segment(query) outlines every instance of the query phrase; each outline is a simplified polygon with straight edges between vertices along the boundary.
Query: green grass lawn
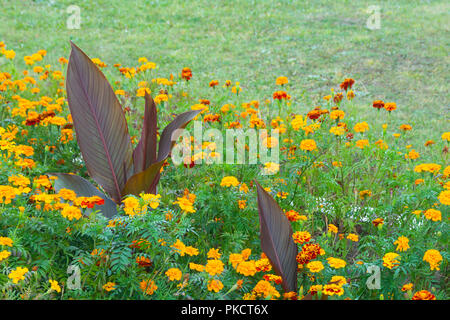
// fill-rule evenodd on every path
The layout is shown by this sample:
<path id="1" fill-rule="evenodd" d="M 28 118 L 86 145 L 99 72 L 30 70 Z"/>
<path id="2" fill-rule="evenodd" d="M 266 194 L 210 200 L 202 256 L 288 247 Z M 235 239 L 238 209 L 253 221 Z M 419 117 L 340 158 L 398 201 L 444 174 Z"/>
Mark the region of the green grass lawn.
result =
<path id="1" fill-rule="evenodd" d="M 16 51 L 18 60 L 40 49 L 48 50 L 47 63 L 55 63 L 59 57 L 69 55 L 69 40 L 73 41 L 92 57 L 98 57 L 108 64 L 121 63 L 126 66 L 135 66 L 139 57 L 144 56 L 159 65 L 159 75 L 178 74 L 184 66 L 192 67 L 195 81 L 202 82 L 205 91 L 196 92 L 198 98 L 207 98 L 208 83 L 211 79 L 241 81 L 245 98 L 262 100 L 271 96 L 276 76 L 286 75 L 290 81 L 289 92 L 297 109 L 305 112 L 322 103 L 321 97 L 348 76 L 356 79 L 355 90 L 358 96 L 359 109 L 367 108 L 374 99 L 396 102 L 401 121 L 411 124 L 422 139 L 439 139 L 439 135 L 448 124 L 449 41 L 448 26 L 450 4 L 445 1 L 280 1 L 276 2 L 263 0 L 253 1 L 140 1 L 102 0 L 98 1 L 48 0 L 0 0 L 0 40 Z M 65 10 L 74 3 L 81 8 L 81 29 L 68 31 L 66 24 L 69 14 Z M 381 29 L 371 30 L 365 26 L 370 15 L 368 7 L 377 4 L 381 10 Z"/>

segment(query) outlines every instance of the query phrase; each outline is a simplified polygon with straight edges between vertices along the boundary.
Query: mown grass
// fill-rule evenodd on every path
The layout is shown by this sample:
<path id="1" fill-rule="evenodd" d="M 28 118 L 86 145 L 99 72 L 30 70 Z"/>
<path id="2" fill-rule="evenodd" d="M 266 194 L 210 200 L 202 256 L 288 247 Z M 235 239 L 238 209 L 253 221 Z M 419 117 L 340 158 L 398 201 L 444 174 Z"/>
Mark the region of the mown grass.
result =
<path id="1" fill-rule="evenodd" d="M 194 70 L 194 82 L 202 82 L 205 86 L 193 85 L 198 92 L 192 92 L 192 96 L 208 98 L 208 82 L 213 79 L 240 81 L 247 99 L 262 99 L 273 90 L 276 75 L 286 75 L 289 79 L 293 104 L 297 110 L 305 112 L 322 103 L 321 97 L 346 77 L 353 77 L 358 81 L 355 87 L 360 103 L 357 110 L 363 110 L 375 99 L 397 102 L 399 119 L 412 125 L 420 137 L 439 138 L 436 129 L 448 126 L 448 52 L 449 38 L 445 36 L 448 32 L 449 4 L 444 1 L 277 1 L 198 1 L 194 3 L 189 1 L 75 1 L 26 0 L 22 1 L 0 0 L 1 8 L 0 38 L 17 52 L 19 59 L 40 49 L 48 50 L 47 63 L 55 63 L 58 57 L 69 55 L 69 40 L 74 41 L 92 57 L 99 57 L 109 65 L 119 62 L 131 66 L 136 64 L 139 57 L 144 56 L 157 63 L 163 74 L 178 73 L 182 67 L 189 66 Z M 81 29 L 67 30 L 66 23 L 69 14 L 65 11 L 69 5 L 78 5 L 81 10 Z M 381 29 L 371 30 L 365 26 L 369 16 L 368 7 L 377 4 L 381 10 Z"/>

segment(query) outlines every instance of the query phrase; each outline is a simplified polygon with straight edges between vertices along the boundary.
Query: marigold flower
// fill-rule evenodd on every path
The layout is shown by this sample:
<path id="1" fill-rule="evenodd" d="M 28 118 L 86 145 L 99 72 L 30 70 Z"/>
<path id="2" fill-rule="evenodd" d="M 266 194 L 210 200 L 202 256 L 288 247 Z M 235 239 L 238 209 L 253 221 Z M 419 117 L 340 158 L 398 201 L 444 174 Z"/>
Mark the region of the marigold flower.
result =
<path id="1" fill-rule="evenodd" d="M 229 187 L 233 186 L 235 187 L 239 185 L 239 181 L 233 176 L 227 176 L 223 178 L 222 179 L 220 185 L 221 186 Z"/>
<path id="2" fill-rule="evenodd" d="M 396 251 L 402 251 L 400 252 L 406 251 L 410 248 L 409 244 L 409 240 L 407 237 L 401 236 L 394 242 L 394 245 L 397 245 Z"/>
<path id="3" fill-rule="evenodd" d="M 389 252 L 390 253 L 386 253 L 383 258 L 383 266 L 388 267 L 386 268 L 392 269 L 399 265 L 400 264 L 399 259 L 400 261 L 400 257 L 397 253 Z"/>
<path id="4" fill-rule="evenodd" d="M 78 220 L 83 217 L 82 216 L 81 210 L 77 207 L 69 205 L 63 208 L 61 212 L 61 215 L 71 221 L 72 221 L 73 219 Z"/>
<path id="5" fill-rule="evenodd" d="M 17 284 L 20 280 L 25 280 L 25 274 L 29 271 L 28 268 L 24 267 L 17 267 L 17 268 L 13 270 L 9 273 L 8 278 L 12 279 L 13 283 Z"/>
<path id="6" fill-rule="evenodd" d="M 224 265 L 222 261 L 217 259 L 210 259 L 205 266 L 205 271 L 211 275 L 211 276 L 218 275 L 222 273 L 224 269 Z"/>
<path id="7" fill-rule="evenodd" d="M 347 239 L 352 240 L 350 241 L 358 242 L 359 240 L 359 236 L 356 234 L 354 234 L 350 233 L 347 237 Z"/>
<path id="8" fill-rule="evenodd" d="M 328 227 L 328 232 L 332 233 L 336 233 L 335 234 L 338 232 L 338 228 L 333 224 L 329 224 Z"/>
<path id="9" fill-rule="evenodd" d="M 5 250 L 1 251 L 0 252 L 0 262 L 8 258 L 11 254 L 9 251 Z"/>
<path id="10" fill-rule="evenodd" d="M 310 262 L 306 265 L 309 270 L 314 273 L 317 273 L 323 270 L 324 268 L 322 262 L 318 261 L 314 261 Z"/>
<path id="11" fill-rule="evenodd" d="M 315 141 L 311 139 L 304 139 L 306 140 L 302 140 L 300 144 L 300 149 L 304 151 L 312 151 L 317 149 L 317 146 Z"/>
<path id="12" fill-rule="evenodd" d="M 340 296 L 344 294 L 344 288 L 343 290 L 342 286 L 338 286 L 337 284 L 328 284 L 323 287 L 323 293 L 329 296 L 337 295 Z"/>
<path id="13" fill-rule="evenodd" d="M 107 282 L 102 288 L 106 291 L 110 292 L 111 291 L 115 290 L 116 288 L 115 289 L 116 284 L 113 282 Z"/>
<path id="14" fill-rule="evenodd" d="M 284 76 L 281 76 L 276 79 L 276 84 L 279 85 L 283 86 L 284 85 L 288 83 L 288 78 Z"/>
<path id="15" fill-rule="evenodd" d="M 292 235 L 294 242 L 298 244 L 302 244 L 311 240 L 311 234 L 307 231 L 297 231 Z"/>
<path id="16" fill-rule="evenodd" d="M 190 68 L 189 67 L 185 67 L 184 69 L 183 67 L 181 74 L 181 78 L 187 80 L 185 81 L 189 81 L 192 77 L 192 72 Z"/>
<path id="17" fill-rule="evenodd" d="M 330 257 L 328 258 L 327 259 L 328 263 L 331 267 L 336 269 L 343 268 L 346 266 L 346 262 L 344 260 L 336 258 Z"/>
<path id="18" fill-rule="evenodd" d="M 396 103 L 394 102 L 388 102 L 390 103 L 386 103 L 384 106 L 385 109 L 390 112 L 396 110 Z"/>
<path id="19" fill-rule="evenodd" d="M 220 280 L 213 279 L 208 282 L 207 288 L 209 291 L 213 291 L 217 293 L 218 292 L 223 289 L 224 286 Z"/>
<path id="20" fill-rule="evenodd" d="M 442 256 L 439 251 L 434 249 L 429 249 L 431 250 L 427 250 L 424 255 L 423 260 L 424 261 L 428 262 L 430 265 L 430 270 L 440 270 L 439 265 L 442 260 L 443 260 Z"/>
<path id="21" fill-rule="evenodd" d="M 450 190 L 444 190 L 439 194 L 438 198 L 440 202 L 441 203 L 448 206 L 450 205 Z"/>
<path id="22" fill-rule="evenodd" d="M 59 286 L 58 281 L 50 279 L 49 278 L 49 282 L 51 285 L 51 290 L 53 290 L 59 293 L 61 292 L 61 287 Z"/>
<path id="23" fill-rule="evenodd" d="M 441 221 L 442 220 L 441 215 L 441 211 L 434 209 L 429 209 L 424 212 L 424 217 L 425 215 L 426 219 L 431 220 L 435 222 L 437 221 Z"/>
<path id="24" fill-rule="evenodd" d="M 208 252 L 207 254 L 207 258 L 212 259 L 220 259 L 221 255 L 219 252 L 219 249 L 211 248 Z"/>
<path id="25" fill-rule="evenodd" d="M 245 276 L 253 276 L 257 271 L 255 261 L 251 260 L 249 261 L 243 261 L 237 265 L 236 271 L 241 274 L 242 274 Z"/>
<path id="26" fill-rule="evenodd" d="M 201 272 L 205 271 L 205 266 L 199 264 L 191 263 L 193 262 L 189 263 L 189 268 L 193 270 Z"/>
<path id="27" fill-rule="evenodd" d="M 403 292 L 412 290 L 413 289 L 413 285 L 412 283 L 408 283 L 408 284 L 403 285 L 401 289 Z"/>
<path id="28" fill-rule="evenodd" d="M 330 114 L 330 118 L 334 120 L 339 120 L 343 119 L 345 115 L 344 111 L 340 110 L 332 110 Z"/>
<path id="29" fill-rule="evenodd" d="M 237 265 L 243 261 L 244 261 L 242 254 L 238 253 L 231 253 L 229 256 L 229 263 L 232 264 L 233 268 L 236 268 Z"/>
<path id="30" fill-rule="evenodd" d="M 5 246 L 7 246 L 12 247 L 13 243 L 13 240 L 11 238 L 7 237 L 0 237 L 0 245 Z"/>
<path id="31" fill-rule="evenodd" d="M 355 124 L 354 128 L 355 132 L 361 133 L 365 132 L 369 130 L 369 126 L 368 126 L 367 122 L 363 122 Z"/>
<path id="32" fill-rule="evenodd" d="M 355 82 L 355 80 L 351 78 L 347 78 L 340 84 L 340 88 L 346 91 L 349 89 L 351 89 L 353 85 Z"/>
<path id="33" fill-rule="evenodd" d="M 256 297 L 269 298 L 279 298 L 280 296 L 279 292 L 267 281 L 265 280 L 260 280 L 253 289 L 252 292 Z"/>
<path id="34" fill-rule="evenodd" d="M 156 286 L 154 281 L 152 280 L 147 280 L 149 281 L 144 280 L 140 282 L 140 288 L 144 293 L 148 295 L 152 295 L 158 288 L 158 286 Z"/>
<path id="35" fill-rule="evenodd" d="M 382 218 L 376 218 L 378 219 L 374 219 L 372 222 L 372 223 L 375 227 L 382 226 L 384 223 L 384 219 Z"/>
<path id="36" fill-rule="evenodd" d="M 412 300 L 436 300 L 436 299 L 435 295 L 426 290 L 422 290 L 417 292 L 413 295 Z"/>
<path id="37" fill-rule="evenodd" d="M 180 280 L 182 276 L 182 271 L 177 268 L 169 268 L 165 273 L 166 277 L 167 275 L 170 281 Z"/>

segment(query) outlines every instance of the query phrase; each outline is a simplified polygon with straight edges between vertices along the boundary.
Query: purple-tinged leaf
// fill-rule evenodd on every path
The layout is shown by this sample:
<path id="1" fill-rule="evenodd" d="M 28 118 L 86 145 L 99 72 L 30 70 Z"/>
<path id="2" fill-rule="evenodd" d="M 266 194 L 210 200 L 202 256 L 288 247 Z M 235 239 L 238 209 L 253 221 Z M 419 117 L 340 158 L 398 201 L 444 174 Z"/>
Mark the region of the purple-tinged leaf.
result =
<path id="1" fill-rule="evenodd" d="M 255 180 L 257 187 L 258 209 L 260 221 L 260 232 L 261 246 L 262 250 L 266 255 L 270 261 L 275 273 L 282 278 L 282 286 L 285 292 L 297 292 L 297 263 L 296 258 L 298 249 L 292 238 L 293 232 L 291 225 L 289 221 L 275 200 L 263 189 L 259 183 Z"/>
<path id="2" fill-rule="evenodd" d="M 156 106 L 154 101 L 152 97 L 147 93 L 145 93 L 145 104 L 144 119 L 142 131 L 140 140 L 138 144 L 133 152 L 134 166 L 134 173 L 138 173 L 145 170 L 147 168 L 152 164 L 156 162 L 157 150 L 157 115 Z"/>
<path id="3" fill-rule="evenodd" d="M 163 131 L 159 142 L 158 153 L 157 161 L 159 162 L 166 159 L 169 156 L 170 152 L 179 136 L 176 131 L 177 129 L 181 129 L 185 128 L 188 123 L 199 114 L 203 110 L 191 110 L 193 111 L 188 111 L 178 115 L 175 119 L 166 126 Z"/>
<path id="4" fill-rule="evenodd" d="M 112 198 L 116 203 L 120 202 L 122 190 L 126 182 L 126 176 L 132 169 L 133 164 L 132 157 L 132 146 L 125 117 L 121 106 L 109 83 L 103 74 L 85 53 L 71 42 L 72 49 L 68 66 L 66 83 L 68 102 L 73 121 L 78 143 L 89 174 Z"/>
<path id="5" fill-rule="evenodd" d="M 64 188 L 69 189 L 74 191 L 78 197 L 89 197 L 96 196 L 100 197 L 104 200 L 104 204 L 96 206 L 95 209 L 99 209 L 100 211 L 105 217 L 110 218 L 117 214 L 117 204 L 108 197 L 100 191 L 93 185 L 87 180 L 79 176 L 65 173 L 49 173 L 49 175 L 53 175 L 57 177 L 54 186 L 55 191 L 58 192 Z M 85 212 L 86 213 L 92 210 L 86 209 Z"/>

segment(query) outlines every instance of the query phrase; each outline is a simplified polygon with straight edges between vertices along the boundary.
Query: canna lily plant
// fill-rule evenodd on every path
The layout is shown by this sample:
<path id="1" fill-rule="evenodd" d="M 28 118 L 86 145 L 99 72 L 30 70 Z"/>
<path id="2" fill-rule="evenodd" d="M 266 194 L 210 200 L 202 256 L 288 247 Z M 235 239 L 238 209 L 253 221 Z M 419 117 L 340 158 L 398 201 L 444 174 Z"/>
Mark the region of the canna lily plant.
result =
<path id="1" fill-rule="evenodd" d="M 78 144 L 89 175 L 105 191 L 107 196 L 87 180 L 79 176 L 65 173 L 50 173 L 58 177 L 55 183 L 55 189 L 58 193 L 61 188 L 67 188 L 76 192 L 77 196 L 99 196 L 106 201 L 100 209 L 103 215 L 110 218 L 117 213 L 116 205 L 121 203 L 123 197 L 130 194 L 138 195 L 142 192 L 149 193 L 157 193 L 157 185 L 160 179 L 160 171 L 163 164 L 168 157 L 173 146 L 179 135 L 178 129 L 184 128 L 201 110 L 188 111 L 180 114 L 164 128 L 158 143 L 157 138 L 157 112 L 155 103 L 151 96 L 146 93 L 145 99 L 144 122 L 140 140 L 134 150 L 132 144 L 123 110 L 110 84 L 104 75 L 86 54 L 71 41 L 71 52 L 67 71 L 66 84 L 68 103 L 72 118 Z"/>
<path id="2" fill-rule="evenodd" d="M 298 265 L 296 259 L 298 252 L 298 248 L 293 239 L 293 229 L 288 219 L 278 204 L 270 194 L 255 180 L 257 188 L 257 193 L 258 209 L 260 224 L 260 238 L 261 248 L 269 260 L 276 274 L 282 278 L 282 284 L 283 289 L 286 293 L 291 292 L 297 292 L 298 288 L 297 280 L 298 270 Z M 301 298 L 304 300 L 311 300 L 315 298 L 310 292 Z M 329 297 L 322 293 L 320 299 L 325 300 Z M 334 284 L 339 281 L 327 283 Z"/>

